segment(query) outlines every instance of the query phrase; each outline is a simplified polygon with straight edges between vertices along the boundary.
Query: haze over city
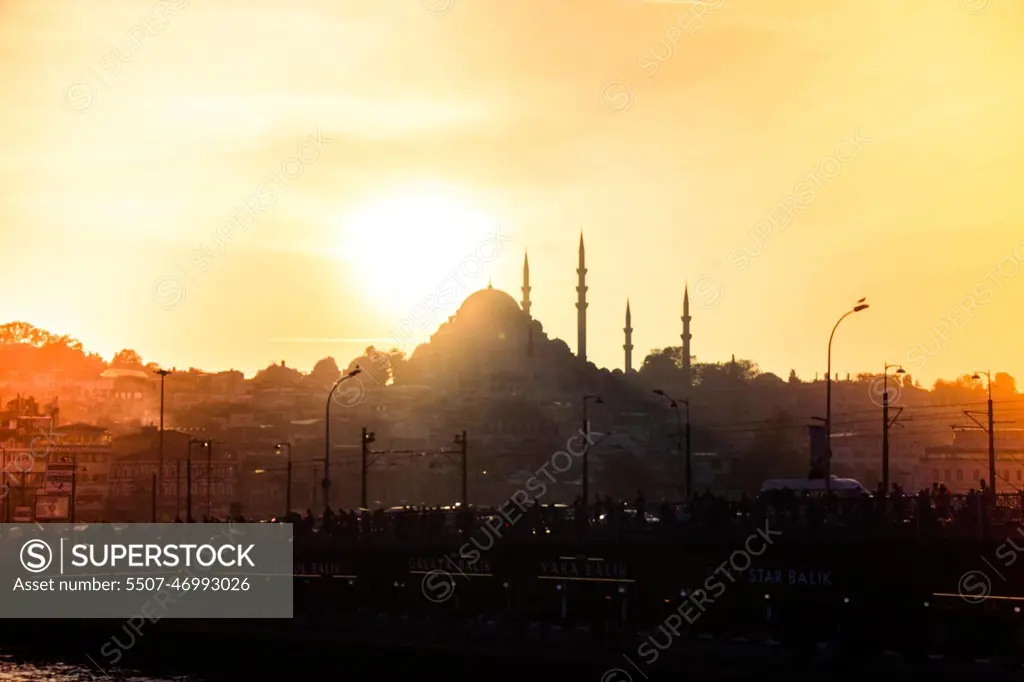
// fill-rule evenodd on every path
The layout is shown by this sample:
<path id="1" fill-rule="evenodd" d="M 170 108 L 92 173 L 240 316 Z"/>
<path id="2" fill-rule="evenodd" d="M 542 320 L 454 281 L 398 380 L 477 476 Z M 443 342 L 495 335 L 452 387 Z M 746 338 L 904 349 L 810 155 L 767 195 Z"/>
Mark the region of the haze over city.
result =
<path id="1" fill-rule="evenodd" d="M 0 680 L 119 679 L 159 682 L 368 679 L 653 682 L 672 680 L 1024 680 L 1024 562 L 1016 563 L 1024 528 L 1023 194 L 1020 190 L 1024 152 L 1024 2 L 1002 0 L 0 0 L 0 70 L 6 102 L 0 121 L 0 267 L 6 286 L 0 312 Z"/>
<path id="2" fill-rule="evenodd" d="M 387 345 L 396 328 L 500 225 L 510 240 L 415 332 L 419 342 L 487 281 L 518 298 L 523 251 L 530 253 L 534 317 L 575 350 L 576 246 L 582 226 L 588 248 L 589 358 L 599 366 L 621 367 L 623 312 L 630 298 L 637 354 L 679 343 L 682 290 L 689 281 L 694 320 L 693 353 L 702 363 L 752 357 L 765 372 L 822 374 L 831 324 L 857 299 L 867 296 L 872 308 L 844 325 L 833 352 L 834 372 L 879 372 L 883 362 L 902 362 L 923 384 L 988 367 L 1024 376 L 1016 348 L 1021 298 L 1018 169 L 1021 107 L 1019 46 L 1024 10 L 1014 2 L 829 2 L 724 0 L 697 16 L 686 3 L 655 2 L 306 2 L 301 9 L 264 1 L 147 4 L 112 0 L 100 6 L 14 0 L 1 9 L 7 95 L 0 174 L 7 189 L 0 205 L 4 242 L 0 263 L 15 293 L 0 302 L 0 320 L 20 320 L 75 337 L 107 358 L 125 346 L 162 365 L 255 371 L 281 359 L 307 370 L 323 356 L 356 357 L 367 344 Z"/>

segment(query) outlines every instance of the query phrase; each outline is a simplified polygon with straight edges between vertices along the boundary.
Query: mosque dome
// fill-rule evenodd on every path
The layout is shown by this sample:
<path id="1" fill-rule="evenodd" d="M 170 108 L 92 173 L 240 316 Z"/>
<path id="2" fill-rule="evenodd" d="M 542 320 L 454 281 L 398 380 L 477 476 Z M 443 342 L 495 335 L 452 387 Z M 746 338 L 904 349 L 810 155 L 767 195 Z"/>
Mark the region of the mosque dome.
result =
<path id="1" fill-rule="evenodd" d="M 519 305 L 512 296 L 500 290 L 489 287 L 478 291 L 465 298 L 455 317 L 462 320 L 504 320 L 517 318 L 523 314 Z"/>

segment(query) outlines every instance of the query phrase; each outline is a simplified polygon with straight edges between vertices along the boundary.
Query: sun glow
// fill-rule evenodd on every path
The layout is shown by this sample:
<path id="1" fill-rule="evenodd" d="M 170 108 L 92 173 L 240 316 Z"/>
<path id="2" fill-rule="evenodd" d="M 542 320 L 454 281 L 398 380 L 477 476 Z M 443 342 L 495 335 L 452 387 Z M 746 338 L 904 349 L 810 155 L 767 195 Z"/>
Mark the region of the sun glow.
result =
<path id="1" fill-rule="evenodd" d="M 419 306 L 426 306 L 431 296 L 437 297 L 429 303 L 433 313 L 423 319 L 426 336 L 458 308 L 459 303 L 472 291 L 485 287 L 496 257 L 495 240 L 497 221 L 483 214 L 468 209 L 464 203 L 440 193 L 422 191 L 392 196 L 369 203 L 340 218 L 341 257 L 356 273 L 365 296 L 371 304 L 385 308 L 396 315 L 409 315 Z M 447 293 L 438 297 L 439 289 Z"/>

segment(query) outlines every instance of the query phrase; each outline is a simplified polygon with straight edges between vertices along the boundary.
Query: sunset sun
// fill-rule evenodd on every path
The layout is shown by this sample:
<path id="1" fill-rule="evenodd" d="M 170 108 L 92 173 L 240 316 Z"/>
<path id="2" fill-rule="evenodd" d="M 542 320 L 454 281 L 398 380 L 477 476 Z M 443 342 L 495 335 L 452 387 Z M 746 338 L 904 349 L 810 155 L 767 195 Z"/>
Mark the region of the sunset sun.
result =
<path id="1" fill-rule="evenodd" d="M 418 191 L 384 197 L 367 203 L 340 217 L 337 222 L 338 250 L 342 261 L 352 269 L 363 295 L 371 305 L 380 306 L 397 314 L 404 314 L 432 293 L 456 271 L 463 284 L 454 300 L 439 305 L 439 311 L 449 315 L 467 294 L 486 285 L 496 254 L 492 247 L 497 221 L 489 216 L 473 211 L 456 199 L 437 193 Z"/>

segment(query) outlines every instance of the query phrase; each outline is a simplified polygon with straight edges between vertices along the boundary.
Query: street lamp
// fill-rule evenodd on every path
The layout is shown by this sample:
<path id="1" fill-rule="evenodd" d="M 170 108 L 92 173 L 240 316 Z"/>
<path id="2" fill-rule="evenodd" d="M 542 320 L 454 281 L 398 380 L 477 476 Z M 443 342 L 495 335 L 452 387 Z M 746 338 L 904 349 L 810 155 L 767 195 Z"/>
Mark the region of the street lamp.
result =
<path id="1" fill-rule="evenodd" d="M 71 470 L 71 483 L 69 503 L 69 523 L 76 523 L 76 508 L 77 486 L 77 472 L 80 470 L 84 472 L 89 470 L 85 467 L 79 467 L 77 461 L 77 453 L 73 453 L 70 458 Z M 59 460 L 63 463 L 67 463 L 69 458 L 63 457 Z"/>
<path id="2" fill-rule="evenodd" d="M 653 393 L 665 397 L 669 402 L 669 406 L 675 410 L 677 421 L 677 457 L 679 461 L 679 468 L 682 469 L 682 451 L 683 439 L 682 424 L 679 409 L 679 403 L 683 404 L 686 408 L 686 450 L 685 485 L 684 489 L 686 501 L 690 498 L 692 491 L 691 432 L 690 408 L 688 399 L 677 400 L 662 390 L 656 388 Z"/>
<path id="3" fill-rule="evenodd" d="M 460 450 L 461 482 L 461 502 L 463 510 L 468 510 L 468 443 L 466 431 L 462 431 L 461 434 L 455 434 L 453 440 L 454 444 L 459 446 Z M 373 434 L 369 434 L 372 440 Z"/>
<path id="4" fill-rule="evenodd" d="M 832 342 L 837 328 L 842 321 L 850 315 L 864 310 L 869 307 L 865 298 L 861 298 L 855 304 L 852 309 L 843 314 L 835 324 L 829 338 L 827 358 L 826 397 L 826 436 L 827 458 L 825 477 L 826 485 L 826 491 L 830 491 L 831 465 L 831 458 L 832 454 L 831 447 L 831 357 Z"/>
<path id="5" fill-rule="evenodd" d="M 202 444 L 206 447 L 207 453 L 207 459 L 206 478 L 207 498 L 206 515 L 207 519 L 212 520 L 212 485 L 213 481 L 212 458 L 213 440 L 207 440 Z M 223 444 L 225 441 L 215 441 Z"/>
<path id="6" fill-rule="evenodd" d="M 186 481 L 187 489 L 186 493 L 187 503 L 186 501 L 187 510 L 186 523 L 193 523 L 194 521 L 192 514 L 192 448 L 196 445 L 203 447 L 210 448 L 211 444 L 209 440 L 195 439 L 190 439 L 188 444 L 186 468 Z"/>
<path id="7" fill-rule="evenodd" d="M 0 462 L 2 462 L 3 485 L 4 505 L 4 523 L 11 523 L 11 482 L 8 467 L 6 448 L 0 445 Z"/>
<path id="8" fill-rule="evenodd" d="M 990 489 L 993 500 L 996 493 L 996 480 L 994 434 L 994 415 L 992 393 L 992 380 L 990 371 L 976 371 L 971 378 L 975 380 L 980 380 L 982 376 L 986 376 L 987 382 L 988 398 L 987 402 L 988 424 L 989 458 L 989 469 Z"/>
<path id="9" fill-rule="evenodd" d="M 274 449 L 275 455 L 279 456 L 283 448 L 287 448 L 287 465 L 286 514 L 290 514 L 292 510 L 292 447 L 290 442 L 281 443 L 275 444 Z"/>
<path id="10" fill-rule="evenodd" d="M 883 391 L 883 436 L 882 467 L 883 494 L 888 496 L 889 492 L 890 475 L 889 458 L 889 405 L 888 382 L 888 373 L 889 369 L 896 369 L 895 375 L 901 375 L 907 373 L 901 366 L 885 363 L 883 371 L 884 390 Z"/>
<path id="11" fill-rule="evenodd" d="M 582 422 L 585 442 L 582 463 L 582 495 L 583 509 L 587 508 L 589 497 L 589 470 L 588 466 L 590 443 L 590 433 L 588 411 L 588 404 L 591 400 L 596 404 L 602 404 L 603 400 L 599 395 L 593 394 L 584 394 L 582 400 Z"/>
<path id="12" fill-rule="evenodd" d="M 815 441 L 813 438 L 813 432 L 812 432 L 810 465 L 808 477 L 809 479 L 819 469 L 816 465 L 816 461 L 815 456 L 817 452 L 815 445 Z M 826 430 L 826 425 L 827 423 L 825 418 L 821 416 L 810 416 L 809 420 L 821 422 L 821 428 L 823 432 Z"/>
<path id="13" fill-rule="evenodd" d="M 157 473 L 157 491 L 161 490 L 164 459 L 164 396 L 165 380 L 166 376 L 172 373 L 173 370 L 159 369 L 154 371 L 154 374 L 160 376 L 160 419 L 159 442 L 159 457 Z"/>
<path id="14" fill-rule="evenodd" d="M 325 432 L 324 477 L 323 481 L 324 499 L 324 507 L 326 513 L 330 506 L 329 490 L 330 486 L 330 473 L 329 469 L 330 463 L 330 407 L 333 395 L 336 389 L 345 381 L 354 377 L 360 373 L 361 369 L 357 368 L 338 378 L 332 386 L 327 396 L 325 415 Z"/>

